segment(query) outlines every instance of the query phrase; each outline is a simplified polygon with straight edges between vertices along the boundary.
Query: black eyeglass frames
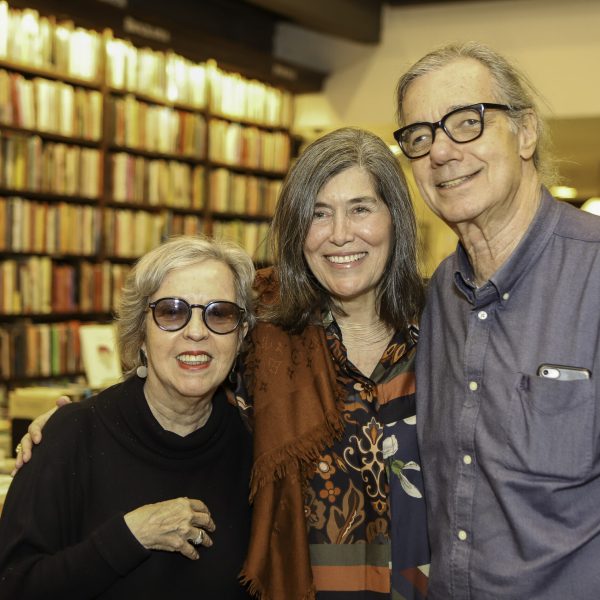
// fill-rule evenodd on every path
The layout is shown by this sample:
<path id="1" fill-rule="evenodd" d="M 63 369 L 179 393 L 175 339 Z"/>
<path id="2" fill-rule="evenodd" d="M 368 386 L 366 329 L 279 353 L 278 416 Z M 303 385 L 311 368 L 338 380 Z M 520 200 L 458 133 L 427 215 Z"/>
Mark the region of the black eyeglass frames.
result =
<path id="1" fill-rule="evenodd" d="M 202 319 L 205 325 L 211 332 L 221 335 L 231 333 L 236 330 L 244 319 L 245 310 L 233 302 L 220 300 L 212 301 L 205 305 L 199 304 L 191 304 L 182 298 L 172 297 L 164 297 L 148 304 L 152 312 L 155 323 L 161 330 L 172 332 L 180 330 L 186 326 L 191 318 L 193 308 L 202 308 Z"/>
<path id="2" fill-rule="evenodd" d="M 423 157 L 429 153 L 434 142 L 436 132 L 438 128 L 442 129 L 450 139 L 457 143 L 465 143 L 473 141 L 481 136 L 484 130 L 484 119 L 485 111 L 490 109 L 495 110 L 510 111 L 511 107 L 503 104 L 489 103 L 479 103 L 455 109 L 446 114 L 437 122 L 419 122 L 408 125 L 395 131 L 393 135 L 405 155 L 411 159 Z"/>

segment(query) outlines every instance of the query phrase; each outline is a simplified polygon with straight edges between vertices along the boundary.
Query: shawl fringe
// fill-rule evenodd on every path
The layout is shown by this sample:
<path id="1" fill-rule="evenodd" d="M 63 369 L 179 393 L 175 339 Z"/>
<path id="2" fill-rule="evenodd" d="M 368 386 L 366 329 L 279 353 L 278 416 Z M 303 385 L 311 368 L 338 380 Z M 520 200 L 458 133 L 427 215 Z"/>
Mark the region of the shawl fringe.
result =
<path id="1" fill-rule="evenodd" d="M 287 443 L 256 459 L 252 472 L 250 484 L 250 501 L 252 501 L 260 488 L 269 483 L 283 478 L 287 475 L 289 467 L 297 460 L 304 466 L 312 464 L 317 459 L 324 448 L 332 444 L 334 440 L 340 437 L 345 429 L 339 413 L 336 412 L 325 416 L 326 420 L 314 428 L 313 431 Z"/>
<path id="2" fill-rule="evenodd" d="M 242 586 L 243 586 L 247 589 L 248 593 L 259 600 L 277 600 L 268 595 L 268 594 L 261 582 L 256 578 L 246 573 L 243 569 L 238 578 Z M 315 600 L 316 596 L 316 590 L 314 584 L 299 600 Z"/>

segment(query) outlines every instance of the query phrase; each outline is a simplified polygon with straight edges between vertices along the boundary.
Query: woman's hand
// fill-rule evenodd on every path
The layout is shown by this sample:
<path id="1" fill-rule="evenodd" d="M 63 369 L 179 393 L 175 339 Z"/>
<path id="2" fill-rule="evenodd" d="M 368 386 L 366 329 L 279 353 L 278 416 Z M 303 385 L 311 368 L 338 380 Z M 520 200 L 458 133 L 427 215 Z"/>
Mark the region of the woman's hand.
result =
<path id="1" fill-rule="evenodd" d="M 215 531 L 215 525 L 205 504 L 198 499 L 178 498 L 153 504 L 145 505 L 126 514 L 124 518 L 127 525 L 134 536 L 146 549 L 178 552 L 190 559 L 198 559 L 199 555 L 193 544 L 209 547 L 214 543 L 205 531 Z"/>
<path id="2" fill-rule="evenodd" d="M 11 474 L 13 477 L 21 467 L 31 459 L 33 446 L 40 443 L 42 438 L 42 430 L 48 420 L 57 409 L 71 402 L 70 398 L 66 396 L 60 396 L 56 401 L 56 407 L 49 410 L 36 418 L 28 427 L 28 432 L 21 438 L 20 442 L 17 446 L 17 452 L 16 456 L 15 467 Z"/>

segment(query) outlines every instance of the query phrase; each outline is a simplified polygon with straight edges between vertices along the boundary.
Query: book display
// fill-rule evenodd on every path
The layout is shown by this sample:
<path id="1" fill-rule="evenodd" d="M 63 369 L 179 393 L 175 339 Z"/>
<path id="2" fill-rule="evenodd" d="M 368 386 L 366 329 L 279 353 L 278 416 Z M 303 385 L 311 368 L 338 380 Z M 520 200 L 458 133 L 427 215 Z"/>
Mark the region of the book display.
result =
<path id="1" fill-rule="evenodd" d="M 85 323 L 109 323 L 130 263 L 170 235 L 204 233 L 239 242 L 260 264 L 270 261 L 264 239 L 282 180 L 290 164 L 292 93 L 223 70 L 212 60 L 198 63 L 167 50 L 160 51 L 136 46 L 106 30 L 98 32 L 27 9 L 16 9 L 0 0 L 0 388 L 31 379 L 81 375 L 83 371 L 78 330 Z"/>

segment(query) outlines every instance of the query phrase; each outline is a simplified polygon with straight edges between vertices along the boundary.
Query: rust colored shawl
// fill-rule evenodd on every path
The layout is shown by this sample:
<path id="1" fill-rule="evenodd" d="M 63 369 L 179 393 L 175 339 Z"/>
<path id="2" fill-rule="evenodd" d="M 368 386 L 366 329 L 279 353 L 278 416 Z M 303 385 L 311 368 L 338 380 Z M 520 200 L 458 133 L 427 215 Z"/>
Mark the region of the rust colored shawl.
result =
<path id="1" fill-rule="evenodd" d="M 248 584 L 250 592 L 264 600 L 304 600 L 314 598 L 315 594 L 310 564 L 303 491 L 306 474 L 323 449 L 344 431 L 337 403 L 342 391 L 337 387 L 335 370 L 326 342 L 323 327 L 309 326 L 301 334 L 291 334 L 272 324 L 259 322 L 251 334 L 251 348 L 245 359 L 246 385 L 254 404 L 254 460 L 250 495 L 254 506 L 248 555 L 241 575 L 243 582 Z M 269 268 L 258 272 L 255 284 L 260 304 L 272 304 L 279 301 L 278 283 L 275 269 Z"/>

